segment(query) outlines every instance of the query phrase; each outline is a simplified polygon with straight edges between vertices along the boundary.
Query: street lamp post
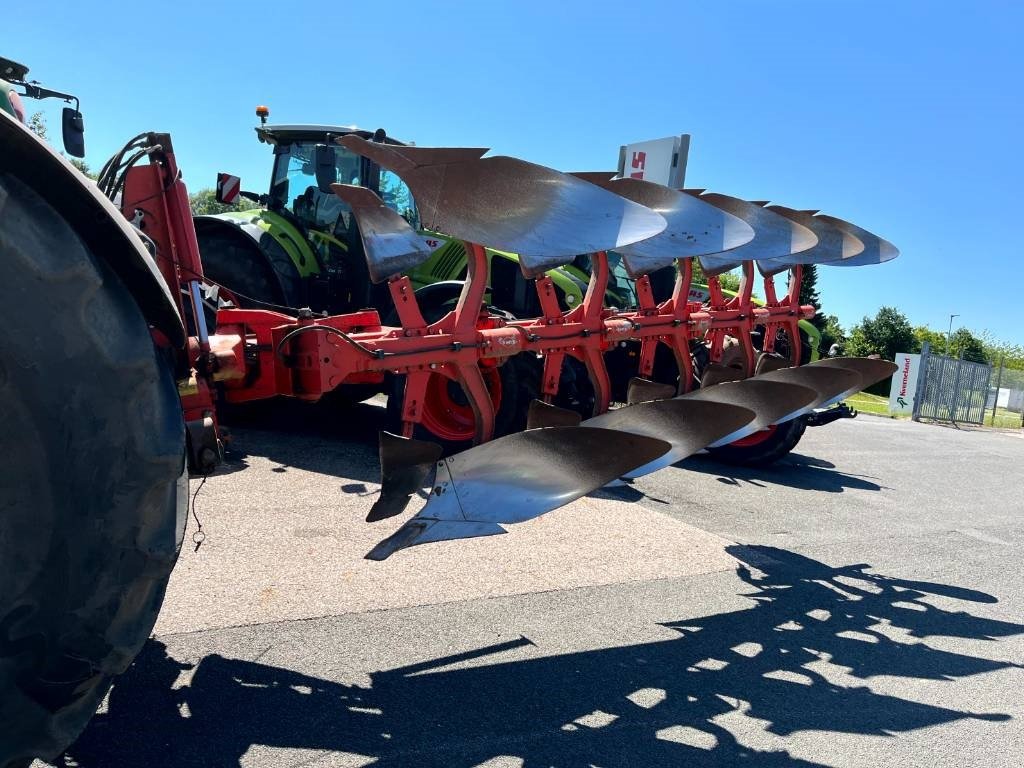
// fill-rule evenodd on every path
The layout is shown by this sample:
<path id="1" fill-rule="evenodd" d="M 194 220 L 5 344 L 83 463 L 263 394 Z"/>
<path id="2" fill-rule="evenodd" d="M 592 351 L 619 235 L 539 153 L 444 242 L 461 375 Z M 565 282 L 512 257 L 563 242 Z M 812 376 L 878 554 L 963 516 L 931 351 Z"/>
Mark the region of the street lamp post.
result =
<path id="1" fill-rule="evenodd" d="M 946 356 L 948 357 L 952 357 L 951 344 L 951 334 L 953 319 L 960 316 L 957 314 L 950 314 L 949 329 L 947 333 Z"/>
<path id="2" fill-rule="evenodd" d="M 942 370 L 939 387 L 944 394 L 949 419 L 952 423 L 956 424 L 956 407 L 957 391 L 956 380 L 959 376 L 960 366 L 957 365 L 954 370 L 954 382 L 952 391 L 947 391 L 945 385 L 947 368 L 954 365 L 952 361 L 951 336 L 953 319 L 959 316 L 958 314 L 950 314 L 949 328 L 947 332 L 946 355 L 943 361 Z"/>

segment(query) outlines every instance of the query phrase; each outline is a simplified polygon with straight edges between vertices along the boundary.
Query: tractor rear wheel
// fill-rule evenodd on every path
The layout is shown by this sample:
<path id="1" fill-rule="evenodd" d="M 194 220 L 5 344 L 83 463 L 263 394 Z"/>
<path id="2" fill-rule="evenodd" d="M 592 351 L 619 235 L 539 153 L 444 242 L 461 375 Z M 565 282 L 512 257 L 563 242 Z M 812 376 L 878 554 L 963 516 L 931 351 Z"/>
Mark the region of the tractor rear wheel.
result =
<path id="1" fill-rule="evenodd" d="M 60 214 L 18 178 L 0 172 L 0 303 L 5 331 L 0 339 L 0 564 L 0 767 L 26 765 L 34 756 L 53 758 L 75 739 L 95 711 L 114 676 L 127 668 L 152 631 L 183 536 L 187 492 L 182 414 L 170 366 L 157 354 L 146 322 L 132 295 L 109 267 L 89 251 Z"/>

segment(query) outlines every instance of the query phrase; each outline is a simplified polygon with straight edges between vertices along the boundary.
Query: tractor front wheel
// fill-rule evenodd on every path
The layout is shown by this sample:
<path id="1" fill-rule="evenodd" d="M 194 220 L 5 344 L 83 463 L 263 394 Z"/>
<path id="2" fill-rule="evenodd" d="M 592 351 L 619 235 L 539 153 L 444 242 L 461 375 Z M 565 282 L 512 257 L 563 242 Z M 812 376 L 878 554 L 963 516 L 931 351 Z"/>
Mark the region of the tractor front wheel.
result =
<path id="1" fill-rule="evenodd" d="M 303 306 L 304 290 L 298 271 L 288 255 L 270 235 L 264 234 L 258 243 L 241 230 L 219 220 L 200 216 L 194 220 L 204 273 L 211 281 L 228 289 L 240 302 L 243 308 L 279 310 L 289 306 Z M 216 325 L 215 311 L 207 306 L 207 323 L 212 334 Z"/>
<path id="2" fill-rule="evenodd" d="M 21 180 L 0 171 L 0 297 L 4 331 L 0 339 L 0 655 L 0 768 L 27 765 L 33 757 L 54 758 L 78 735 L 100 703 L 113 677 L 127 669 L 151 632 L 182 540 L 187 493 L 182 413 L 170 367 L 156 352 L 146 320 L 127 288 L 103 261 L 90 252 L 62 216 Z"/>

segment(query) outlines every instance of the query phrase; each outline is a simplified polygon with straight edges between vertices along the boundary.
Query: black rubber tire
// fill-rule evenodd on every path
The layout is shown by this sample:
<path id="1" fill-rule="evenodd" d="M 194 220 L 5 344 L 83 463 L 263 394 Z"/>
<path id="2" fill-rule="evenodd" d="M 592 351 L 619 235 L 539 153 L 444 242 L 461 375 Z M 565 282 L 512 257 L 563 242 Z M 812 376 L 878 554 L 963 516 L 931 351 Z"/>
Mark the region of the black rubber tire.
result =
<path id="1" fill-rule="evenodd" d="M 495 417 L 495 438 L 525 429 L 530 402 L 538 396 L 539 378 L 535 357 L 527 353 L 521 353 L 507 359 L 498 369 L 501 377 L 502 395 Z M 402 405 L 404 397 L 405 375 L 391 375 L 387 383 L 387 424 L 390 431 L 400 434 Z M 421 425 L 417 425 L 413 437 L 438 443 L 443 447 L 446 455 L 463 450 L 471 446 L 471 441 L 456 441 L 440 438 Z"/>
<path id="2" fill-rule="evenodd" d="M 576 411 L 584 420 L 593 416 L 596 397 L 594 387 L 585 364 L 566 354 L 561 368 L 558 392 L 553 399 L 553 404 L 559 407 Z M 543 361 L 535 358 L 536 362 L 535 374 L 538 391 L 543 372 Z M 613 383 L 613 398 L 615 387 Z"/>
<path id="3" fill-rule="evenodd" d="M 21 180 L 0 172 L 0 304 L 5 332 L 0 336 L 0 576 L 0 767 L 21 765 L 34 756 L 53 759 L 80 733 L 104 696 L 112 677 L 126 669 L 151 633 L 184 532 L 185 508 L 176 501 L 188 493 L 184 467 L 184 430 L 179 401 L 169 365 L 156 353 L 147 324 L 129 292 L 108 266 L 89 252 L 64 219 Z"/>
<path id="4" fill-rule="evenodd" d="M 509 358 L 498 368 L 501 378 L 502 398 L 495 416 L 495 438 L 525 429 L 530 402 L 538 396 L 541 374 L 539 362 L 534 355 L 523 353 Z M 391 375 L 387 379 L 383 390 L 387 396 L 386 424 L 389 431 L 401 434 L 401 416 L 405 387 L 405 375 Z M 427 324 L 436 322 L 455 307 L 458 300 L 458 293 L 452 285 L 450 293 L 443 291 L 421 295 L 420 310 Z M 433 441 L 442 445 L 446 455 L 471 447 L 471 441 L 453 441 L 439 437 L 421 425 L 417 425 L 413 436 L 418 439 Z M 384 325 L 398 325 L 397 311 L 392 309 L 384 321 Z"/>
<path id="5" fill-rule="evenodd" d="M 495 422 L 495 437 L 499 437 L 526 429 L 528 413 L 531 402 L 539 397 L 542 370 L 536 357 L 531 353 L 521 353 L 507 359 L 499 369 L 502 374 L 503 397 Z M 511 392 L 511 397 L 505 394 Z"/>
<path id="6" fill-rule="evenodd" d="M 242 307 L 254 309 L 273 309 L 273 305 L 288 307 L 303 306 L 304 292 L 301 276 L 288 254 L 268 234 L 261 238 L 262 248 L 243 232 L 235 230 L 228 224 L 196 219 L 197 237 L 205 275 L 212 281 L 225 287 L 236 294 Z"/>
<path id="7" fill-rule="evenodd" d="M 806 419 L 801 416 L 777 426 L 774 432 L 766 439 L 754 445 L 744 446 L 729 445 L 708 449 L 710 455 L 719 461 L 733 465 L 750 466 L 766 466 L 776 462 L 792 451 L 802 437 L 806 429 Z"/>

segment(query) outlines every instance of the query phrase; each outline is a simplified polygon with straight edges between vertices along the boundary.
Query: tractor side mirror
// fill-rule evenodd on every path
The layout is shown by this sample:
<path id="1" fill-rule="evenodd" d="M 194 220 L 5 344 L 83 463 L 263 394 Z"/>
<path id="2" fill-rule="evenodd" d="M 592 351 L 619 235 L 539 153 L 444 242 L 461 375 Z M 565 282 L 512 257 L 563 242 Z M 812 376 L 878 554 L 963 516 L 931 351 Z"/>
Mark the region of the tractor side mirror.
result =
<path id="1" fill-rule="evenodd" d="M 331 185 L 337 181 L 336 170 L 336 157 L 334 147 L 329 145 L 316 145 L 315 150 L 315 174 L 319 190 L 326 194 L 331 194 Z"/>
<path id="2" fill-rule="evenodd" d="M 62 114 L 62 130 L 64 147 L 68 154 L 77 158 L 83 158 L 85 154 L 84 133 L 84 121 L 81 112 L 71 107 L 64 107 Z"/>

